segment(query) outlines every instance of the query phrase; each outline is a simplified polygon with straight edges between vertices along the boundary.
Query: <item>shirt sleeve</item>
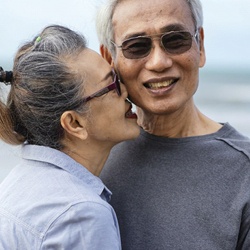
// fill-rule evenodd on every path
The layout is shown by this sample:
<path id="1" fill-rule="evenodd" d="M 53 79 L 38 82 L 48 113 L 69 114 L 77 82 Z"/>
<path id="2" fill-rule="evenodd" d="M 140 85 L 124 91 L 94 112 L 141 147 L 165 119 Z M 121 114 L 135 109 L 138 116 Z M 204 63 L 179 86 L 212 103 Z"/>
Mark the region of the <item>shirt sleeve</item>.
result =
<path id="1" fill-rule="evenodd" d="M 41 248 L 43 250 L 53 249 L 76 250 L 114 250 L 121 250 L 120 236 L 115 213 L 111 206 L 94 202 L 83 202 L 70 207 L 57 218 L 51 225 L 44 237 Z"/>

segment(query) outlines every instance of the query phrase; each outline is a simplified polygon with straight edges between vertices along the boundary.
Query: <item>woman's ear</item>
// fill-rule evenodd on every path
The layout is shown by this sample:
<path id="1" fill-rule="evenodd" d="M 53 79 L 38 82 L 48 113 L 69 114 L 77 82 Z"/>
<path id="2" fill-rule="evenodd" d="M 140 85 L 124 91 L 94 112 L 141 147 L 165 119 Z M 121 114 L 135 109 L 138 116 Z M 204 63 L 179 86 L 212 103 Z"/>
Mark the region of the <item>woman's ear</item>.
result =
<path id="1" fill-rule="evenodd" d="M 60 123 L 61 121 L 61 125 L 65 131 L 69 134 L 82 140 L 83 140 L 87 139 L 88 135 L 88 133 L 86 127 L 87 120 L 75 111 L 65 111 L 61 116 Z"/>

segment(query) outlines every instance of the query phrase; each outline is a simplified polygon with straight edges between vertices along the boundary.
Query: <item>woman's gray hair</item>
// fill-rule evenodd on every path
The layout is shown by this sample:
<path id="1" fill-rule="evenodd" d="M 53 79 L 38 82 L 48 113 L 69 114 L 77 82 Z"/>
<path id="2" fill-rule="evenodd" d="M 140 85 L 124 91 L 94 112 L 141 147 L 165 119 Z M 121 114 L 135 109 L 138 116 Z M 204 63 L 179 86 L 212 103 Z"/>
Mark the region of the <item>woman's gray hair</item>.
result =
<path id="1" fill-rule="evenodd" d="M 114 46 L 111 42 L 114 38 L 114 32 L 112 23 L 113 15 L 115 9 L 118 4 L 124 1 L 125 0 L 107 0 L 99 9 L 96 16 L 96 28 L 99 41 L 100 44 L 103 45 L 108 48 L 112 55 L 115 55 L 115 50 Z M 203 26 L 203 14 L 202 5 L 200 0 L 186 0 L 190 8 L 195 27 L 197 29 Z"/>
<path id="2" fill-rule="evenodd" d="M 30 144 L 42 145 L 58 149 L 62 149 L 61 140 L 64 134 L 64 131 L 60 123 L 60 119 L 63 112 L 69 110 L 74 110 L 85 113 L 88 109 L 86 106 L 80 104 L 83 96 L 83 80 L 68 64 L 68 60 L 75 57 L 86 48 L 86 42 L 84 37 L 65 27 L 57 25 L 47 26 L 36 38 L 22 46 L 18 51 L 14 60 L 13 75 L 10 92 L 8 96 L 7 105 L 5 110 L 2 102 L 0 113 L 6 115 L 6 109 L 9 113 L 7 121 L 0 120 L 0 124 L 6 128 L 6 135 L 1 131 L 1 137 L 6 141 L 13 144 L 23 143 L 25 141 Z M 16 137 L 10 138 L 11 130 L 16 132 Z"/>

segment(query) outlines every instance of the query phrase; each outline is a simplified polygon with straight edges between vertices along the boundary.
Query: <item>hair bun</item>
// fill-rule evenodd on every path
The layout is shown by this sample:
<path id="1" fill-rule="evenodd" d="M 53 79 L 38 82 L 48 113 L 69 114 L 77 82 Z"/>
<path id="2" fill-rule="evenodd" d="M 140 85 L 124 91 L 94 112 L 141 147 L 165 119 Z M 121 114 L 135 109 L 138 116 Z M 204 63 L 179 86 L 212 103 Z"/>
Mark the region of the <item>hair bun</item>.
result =
<path id="1" fill-rule="evenodd" d="M 13 72 L 11 71 L 4 71 L 2 67 L 0 67 L 0 82 L 3 82 L 7 84 L 7 83 L 11 83 L 13 78 Z"/>

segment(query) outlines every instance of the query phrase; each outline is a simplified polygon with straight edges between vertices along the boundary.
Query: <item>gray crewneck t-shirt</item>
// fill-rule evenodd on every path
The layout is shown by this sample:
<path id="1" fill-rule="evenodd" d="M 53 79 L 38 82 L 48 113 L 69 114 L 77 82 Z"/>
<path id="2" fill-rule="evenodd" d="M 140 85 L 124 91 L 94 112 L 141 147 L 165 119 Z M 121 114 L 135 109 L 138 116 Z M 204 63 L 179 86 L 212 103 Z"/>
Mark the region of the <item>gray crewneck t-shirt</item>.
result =
<path id="1" fill-rule="evenodd" d="M 140 135 L 137 139 L 121 143 L 113 149 L 101 175 L 103 181 L 113 193 L 111 203 L 117 213 L 121 234 L 123 250 L 221 250 L 250 249 L 250 140 L 239 133 L 227 123 L 216 133 L 202 136 L 181 138 L 168 138 L 151 135 L 142 130 Z"/>

